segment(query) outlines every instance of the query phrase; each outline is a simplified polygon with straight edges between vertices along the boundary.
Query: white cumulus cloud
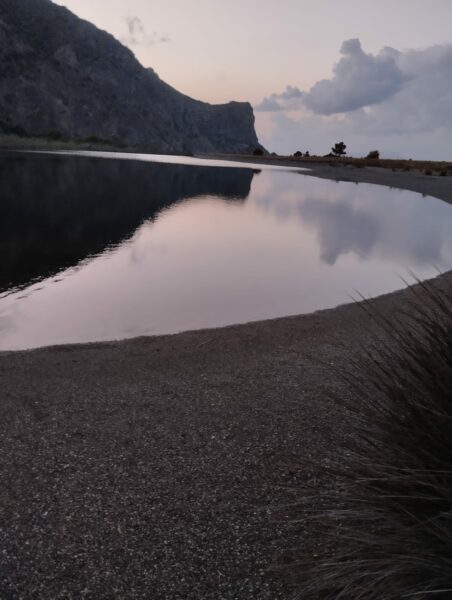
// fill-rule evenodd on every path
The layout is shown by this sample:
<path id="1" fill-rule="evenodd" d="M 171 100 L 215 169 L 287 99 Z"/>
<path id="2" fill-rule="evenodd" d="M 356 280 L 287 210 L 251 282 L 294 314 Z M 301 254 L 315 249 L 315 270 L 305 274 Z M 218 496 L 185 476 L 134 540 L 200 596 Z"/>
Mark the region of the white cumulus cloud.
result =
<path id="1" fill-rule="evenodd" d="M 282 93 L 278 94 L 275 93 L 270 96 L 263 99 L 255 108 L 257 111 L 270 112 L 286 110 L 297 110 L 303 102 L 305 95 L 299 88 L 288 85 Z"/>
<path id="2" fill-rule="evenodd" d="M 349 112 L 367 106 L 377 104 L 392 97 L 406 85 L 410 77 L 398 67 L 398 61 L 400 54 L 397 50 L 386 47 L 376 56 L 364 52 L 358 39 L 352 39 L 344 42 L 341 49 L 342 58 L 334 67 L 334 75 L 331 79 L 318 81 L 306 95 L 304 100 L 306 107 L 318 114 L 330 115 L 342 112 Z"/>

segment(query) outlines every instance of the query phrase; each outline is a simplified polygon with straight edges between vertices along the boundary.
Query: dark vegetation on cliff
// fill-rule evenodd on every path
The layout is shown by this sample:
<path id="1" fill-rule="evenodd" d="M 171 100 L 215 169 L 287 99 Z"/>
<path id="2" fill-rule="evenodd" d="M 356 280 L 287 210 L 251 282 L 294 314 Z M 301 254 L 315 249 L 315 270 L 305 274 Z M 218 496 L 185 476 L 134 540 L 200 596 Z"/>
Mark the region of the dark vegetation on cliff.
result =
<path id="1" fill-rule="evenodd" d="M 248 103 L 231 102 L 223 105 L 212 105 L 194 100 L 180 93 L 162 81 L 153 70 L 144 68 L 136 59 L 132 52 L 109 34 L 78 18 L 68 10 L 48 0 L 0 0 L 0 133 L 74 140 L 96 139 L 123 146 L 157 152 L 191 153 L 196 152 L 223 152 L 246 153 L 259 146 L 255 131 L 253 109 Z"/>

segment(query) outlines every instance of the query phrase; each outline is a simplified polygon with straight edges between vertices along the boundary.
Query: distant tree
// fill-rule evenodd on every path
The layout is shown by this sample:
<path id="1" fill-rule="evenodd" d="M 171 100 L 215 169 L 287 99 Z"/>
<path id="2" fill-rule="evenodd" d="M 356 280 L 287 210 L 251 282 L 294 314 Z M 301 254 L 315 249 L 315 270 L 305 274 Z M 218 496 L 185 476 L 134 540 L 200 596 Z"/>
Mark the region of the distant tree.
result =
<path id="1" fill-rule="evenodd" d="M 346 154 L 346 147 L 347 147 L 345 143 L 341 141 L 341 142 L 336 143 L 332 149 L 331 148 L 332 152 L 335 156 L 342 156 Z"/>
<path id="2" fill-rule="evenodd" d="M 310 157 L 310 155 L 309 151 L 306 151 L 304 155 L 306 157 Z"/>
<path id="3" fill-rule="evenodd" d="M 378 150 L 373 150 L 369 152 L 366 158 L 369 159 L 378 159 L 380 158 L 380 154 Z"/>
<path id="4" fill-rule="evenodd" d="M 264 151 L 260 148 L 255 148 L 253 152 L 253 155 L 256 156 L 262 156 L 264 155 Z"/>
<path id="5" fill-rule="evenodd" d="M 295 157 L 302 157 L 303 155 L 301 151 L 297 151 L 292 155 Z"/>

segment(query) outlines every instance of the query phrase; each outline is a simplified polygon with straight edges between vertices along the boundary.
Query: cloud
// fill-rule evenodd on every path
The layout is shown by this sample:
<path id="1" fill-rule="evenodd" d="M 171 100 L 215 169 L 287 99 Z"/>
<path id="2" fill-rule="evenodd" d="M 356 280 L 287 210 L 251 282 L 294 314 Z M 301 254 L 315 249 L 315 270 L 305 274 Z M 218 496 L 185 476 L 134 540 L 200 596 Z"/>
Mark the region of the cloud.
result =
<path id="1" fill-rule="evenodd" d="M 126 23 L 128 32 L 127 36 L 120 39 L 122 43 L 128 46 L 152 46 L 161 43 L 169 42 L 170 41 L 168 36 L 159 34 L 155 32 L 148 34 L 141 19 L 136 16 L 131 16 L 126 18 Z"/>
<path id="2" fill-rule="evenodd" d="M 258 111 L 268 112 L 279 111 L 284 110 L 284 107 L 278 102 L 278 98 L 275 94 L 270 97 L 264 98 L 259 104 L 255 106 L 255 110 Z"/>
<path id="3" fill-rule="evenodd" d="M 278 152 L 292 152 L 300 145 L 320 154 L 327 153 L 332 143 L 343 138 L 351 154 L 355 156 L 377 147 L 385 156 L 451 160 L 450 140 L 452 127 L 452 45 L 442 45 L 421 49 L 400 51 L 390 48 L 383 48 L 376 56 L 364 53 L 359 40 L 347 40 L 341 50 L 343 56 L 334 68 L 332 79 L 319 81 L 307 92 L 298 89 L 298 113 L 284 114 L 288 109 L 282 94 L 272 94 L 266 100 L 278 104 L 278 113 L 273 109 L 266 118 L 264 112 L 258 113 L 257 121 L 271 119 L 272 127 L 267 123 L 266 130 L 271 131 L 271 135 L 263 136 L 262 142 L 267 147 Z M 259 105 L 262 112 L 266 106 L 264 102 Z"/>
<path id="4" fill-rule="evenodd" d="M 256 106 L 254 110 L 266 112 L 271 112 L 287 110 L 297 110 L 303 103 L 305 93 L 298 88 L 293 86 L 287 85 L 286 89 L 281 94 L 273 94 L 270 96 L 263 99 L 261 103 Z"/>
<path id="5" fill-rule="evenodd" d="M 358 39 L 345 40 L 340 51 L 343 56 L 333 69 L 334 75 L 332 79 L 318 81 L 305 96 L 305 106 L 317 114 L 329 115 L 344 112 L 349 112 L 367 106 L 377 104 L 392 97 L 404 87 L 411 77 L 402 71 L 397 64 L 400 54 L 397 50 L 386 47 L 376 56 L 364 52 Z"/>
<path id="6" fill-rule="evenodd" d="M 384 47 L 378 55 L 367 54 L 363 51 L 359 39 L 351 39 L 343 42 L 340 52 L 343 56 L 333 69 L 334 76 L 328 80 L 324 79 L 318 82 L 307 92 L 303 92 L 299 88 L 288 85 L 285 91 L 280 94 L 275 93 L 265 99 L 255 107 L 257 111 L 275 111 L 300 109 L 305 107 L 315 113 L 325 115 L 348 112 L 376 104 L 393 96 L 408 82 L 411 76 L 401 70 L 397 63 L 401 53 L 392 48 Z"/>
<path id="7" fill-rule="evenodd" d="M 354 116 L 350 114 L 350 122 L 356 127 L 368 132 L 393 133 L 403 134 L 432 133 L 438 129 L 448 131 L 450 137 L 452 126 L 452 112 L 450 108 L 452 104 L 452 45 L 430 47 L 423 50 L 409 50 L 400 55 L 398 61 L 400 67 L 410 78 L 409 84 L 390 101 L 384 102 Z"/>

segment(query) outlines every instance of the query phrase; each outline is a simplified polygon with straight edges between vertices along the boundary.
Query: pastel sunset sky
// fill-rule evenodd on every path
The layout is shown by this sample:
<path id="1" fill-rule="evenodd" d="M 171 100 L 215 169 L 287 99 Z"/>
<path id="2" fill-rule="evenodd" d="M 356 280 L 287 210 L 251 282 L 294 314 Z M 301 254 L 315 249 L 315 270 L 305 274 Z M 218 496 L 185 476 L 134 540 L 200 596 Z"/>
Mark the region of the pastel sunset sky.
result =
<path id="1" fill-rule="evenodd" d="M 92 0 L 56 0 L 79 16 L 110 32 L 132 50 L 143 65 L 152 67 L 162 79 L 192 97 L 216 104 L 236 100 L 249 101 L 255 108 L 257 132 L 261 141 L 269 150 L 287 154 L 299 149 L 321 154 L 328 152 L 332 143 L 341 139 L 347 142 L 350 154 L 359 155 L 375 148 L 388 156 L 452 159 L 452 0 L 283 0 Z"/>

